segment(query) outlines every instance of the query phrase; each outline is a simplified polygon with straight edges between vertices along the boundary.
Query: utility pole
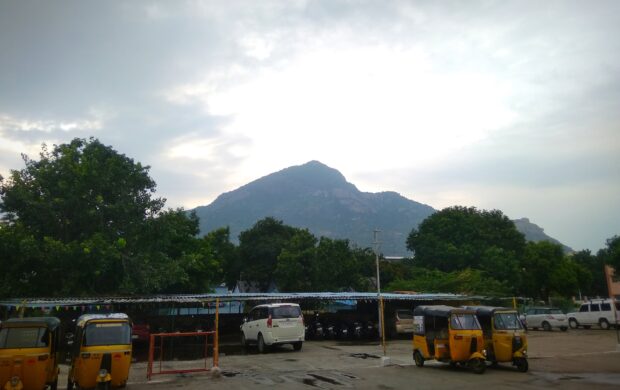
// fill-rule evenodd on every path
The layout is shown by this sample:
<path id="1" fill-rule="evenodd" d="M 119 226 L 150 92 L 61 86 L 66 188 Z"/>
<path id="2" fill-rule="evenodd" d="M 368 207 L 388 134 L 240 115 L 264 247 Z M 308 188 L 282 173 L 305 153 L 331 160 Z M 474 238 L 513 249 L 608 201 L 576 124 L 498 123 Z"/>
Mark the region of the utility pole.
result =
<path id="1" fill-rule="evenodd" d="M 373 243 L 375 249 L 376 271 L 377 295 L 378 312 L 379 326 L 379 333 L 383 350 L 383 356 L 382 361 L 383 365 L 389 364 L 389 359 L 386 355 L 385 334 L 384 317 L 383 302 L 381 294 L 380 279 L 379 257 L 379 253 L 380 243 L 378 239 L 378 234 L 381 231 L 375 228 L 373 237 L 374 237 Z"/>

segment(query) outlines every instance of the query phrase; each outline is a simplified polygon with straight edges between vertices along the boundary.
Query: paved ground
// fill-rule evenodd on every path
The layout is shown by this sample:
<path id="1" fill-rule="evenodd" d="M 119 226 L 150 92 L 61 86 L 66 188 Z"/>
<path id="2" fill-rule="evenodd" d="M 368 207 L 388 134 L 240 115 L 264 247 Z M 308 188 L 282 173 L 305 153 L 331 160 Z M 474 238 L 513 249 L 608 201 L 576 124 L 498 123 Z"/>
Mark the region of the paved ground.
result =
<path id="1" fill-rule="evenodd" d="M 150 382 L 146 380 L 146 363 L 141 362 L 133 364 L 128 388 L 136 390 L 149 389 L 154 390 L 182 387 L 190 390 L 208 387 L 214 389 L 263 389 L 284 388 L 308 390 L 314 388 L 337 389 L 351 388 L 362 389 L 458 388 L 462 389 L 507 388 L 531 389 L 548 388 L 577 389 L 603 389 L 620 388 L 620 351 L 617 350 L 616 331 L 588 330 L 570 330 L 566 332 L 529 331 L 530 372 L 522 374 L 508 364 L 495 368 L 489 367 L 484 375 L 477 375 L 464 368 L 451 368 L 447 365 L 428 361 L 423 368 L 416 367 L 412 362 L 410 340 L 397 340 L 388 342 L 387 353 L 392 365 L 382 366 L 382 348 L 376 343 L 357 345 L 332 341 L 306 342 L 301 352 L 294 352 L 290 346 L 283 346 L 263 356 L 252 350 L 245 354 L 231 354 L 220 357 L 221 376 L 213 377 L 208 374 L 167 375 L 155 376 Z M 176 361 L 165 365 L 177 367 L 198 367 L 202 362 L 193 361 Z M 61 378 L 61 385 L 66 382 Z"/>

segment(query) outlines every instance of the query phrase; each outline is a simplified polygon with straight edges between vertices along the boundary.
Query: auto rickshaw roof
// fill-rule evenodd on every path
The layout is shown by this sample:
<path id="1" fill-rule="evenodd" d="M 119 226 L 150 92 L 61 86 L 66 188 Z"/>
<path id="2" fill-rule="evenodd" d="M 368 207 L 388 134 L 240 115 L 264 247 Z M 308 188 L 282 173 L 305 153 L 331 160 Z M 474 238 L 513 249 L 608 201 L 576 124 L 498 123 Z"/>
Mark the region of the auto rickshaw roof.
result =
<path id="1" fill-rule="evenodd" d="M 475 312 L 472 310 L 443 305 L 429 305 L 427 306 L 417 306 L 413 311 L 414 316 L 419 315 L 441 317 L 448 317 L 452 314 L 461 313 L 468 313 L 472 314 Z"/>
<path id="2" fill-rule="evenodd" d="M 12 318 L 2 322 L 2 327 L 45 327 L 51 330 L 56 329 L 61 323 L 60 319 L 53 317 L 27 317 L 23 318 Z"/>
<path id="3" fill-rule="evenodd" d="M 81 316 L 77 319 L 77 326 L 83 326 L 87 323 L 91 321 L 98 320 L 121 320 L 130 321 L 128 315 L 124 313 L 110 313 L 108 314 L 85 314 Z"/>
<path id="4" fill-rule="evenodd" d="M 484 306 L 464 306 L 465 309 L 471 310 L 475 311 L 476 315 L 490 317 L 488 316 L 493 316 L 496 312 L 500 311 L 501 312 L 516 312 L 516 309 L 506 308 L 507 307 Z"/>

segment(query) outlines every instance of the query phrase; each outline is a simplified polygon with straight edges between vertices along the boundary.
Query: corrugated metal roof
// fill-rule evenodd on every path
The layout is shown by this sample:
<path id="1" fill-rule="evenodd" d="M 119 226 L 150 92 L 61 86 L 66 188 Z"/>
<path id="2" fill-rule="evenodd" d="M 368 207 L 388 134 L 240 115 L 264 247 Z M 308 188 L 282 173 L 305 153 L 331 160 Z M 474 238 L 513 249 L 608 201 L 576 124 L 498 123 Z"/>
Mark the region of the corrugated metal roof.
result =
<path id="1" fill-rule="evenodd" d="M 200 304 L 206 301 L 213 301 L 218 298 L 223 301 L 252 301 L 311 300 L 375 300 L 379 298 L 376 292 L 303 292 L 299 293 L 219 293 L 139 296 L 93 297 L 86 298 L 82 297 L 50 298 L 24 298 L 8 299 L 0 301 L 0 306 L 11 307 L 44 307 L 67 306 L 128 304 L 155 303 L 189 304 L 194 303 Z M 382 293 L 382 298 L 388 301 L 392 300 L 407 301 L 431 301 L 438 300 L 445 301 L 471 299 L 478 299 L 482 298 L 456 294 L 432 293 L 400 294 L 396 293 Z"/>

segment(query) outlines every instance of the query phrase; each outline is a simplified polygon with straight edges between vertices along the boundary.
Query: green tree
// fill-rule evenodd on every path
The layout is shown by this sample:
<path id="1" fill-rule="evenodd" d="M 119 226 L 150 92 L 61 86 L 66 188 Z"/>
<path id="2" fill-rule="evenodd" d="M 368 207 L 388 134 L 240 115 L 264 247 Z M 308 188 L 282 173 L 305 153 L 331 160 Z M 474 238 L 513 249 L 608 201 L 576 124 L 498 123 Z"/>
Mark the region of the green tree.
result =
<path id="1" fill-rule="evenodd" d="M 572 258 L 575 262 L 586 270 L 589 276 L 582 276 L 582 280 L 580 282 L 581 294 L 588 297 L 605 296 L 607 293 L 606 277 L 605 279 L 604 268 L 605 261 L 602 257 L 596 256 L 591 254 L 591 251 L 586 249 L 573 254 Z"/>
<path id="2" fill-rule="evenodd" d="M 1 211 L 5 213 L 1 237 L 1 250 L 10 254 L 0 259 L 4 277 L 10 287 L 5 289 L 4 295 L 78 295 L 161 292 L 173 286 L 191 289 L 188 271 L 193 271 L 187 258 L 196 250 L 197 218 L 180 210 L 161 211 L 166 200 L 154 197 L 155 183 L 148 175 L 149 169 L 94 139 L 75 139 L 69 143 L 56 146 L 49 152 L 45 145 L 38 161 L 24 157 L 26 167 L 21 170 L 12 170 L 9 178 L 0 180 Z"/>
<path id="3" fill-rule="evenodd" d="M 230 231 L 229 226 L 211 231 L 203 237 L 204 244 L 210 248 L 214 258 L 219 264 L 224 281 L 228 287 L 233 288 L 237 281 L 240 280 L 240 276 L 242 267 L 239 256 L 237 247 L 230 241 Z"/>
<path id="4" fill-rule="evenodd" d="M 458 271 L 469 268 L 482 270 L 492 277 L 503 283 L 511 285 L 515 291 L 520 284 L 519 277 L 519 261 L 525 249 L 525 238 L 516 228 L 513 222 L 498 210 L 486 211 L 470 207 L 454 206 L 442 210 L 430 216 L 421 223 L 418 229 L 413 229 L 407 238 L 407 248 L 414 252 L 416 263 L 421 266 L 446 272 Z"/>
<path id="5" fill-rule="evenodd" d="M 399 279 L 389 283 L 386 287 L 386 291 L 408 291 L 463 294 L 478 294 L 496 296 L 500 296 L 509 294 L 510 290 L 509 286 L 485 275 L 483 271 L 468 268 L 463 270 L 450 272 L 444 272 L 434 269 L 416 267 L 412 270 L 413 278 L 405 280 Z"/>
<path id="6" fill-rule="evenodd" d="M 605 264 L 611 265 L 613 267 L 617 270 L 620 270 L 620 236 L 616 235 L 606 240 L 606 247 L 598 251 L 597 256 L 603 260 Z"/>
<path id="7" fill-rule="evenodd" d="M 270 282 L 274 280 L 274 273 L 276 269 L 279 255 L 288 242 L 296 233 L 298 229 L 283 224 L 282 222 L 270 217 L 268 217 L 259 221 L 251 228 L 240 233 L 239 238 L 239 254 L 241 261 L 241 278 L 245 280 L 258 282 L 262 288 L 267 288 Z"/>
<path id="8" fill-rule="evenodd" d="M 317 239 L 307 230 L 298 230 L 284 246 L 277 260 L 277 264 L 275 272 L 275 279 L 280 290 L 283 291 L 312 291 L 314 286 L 312 278 L 313 274 L 313 268 L 316 258 L 316 247 Z"/>

